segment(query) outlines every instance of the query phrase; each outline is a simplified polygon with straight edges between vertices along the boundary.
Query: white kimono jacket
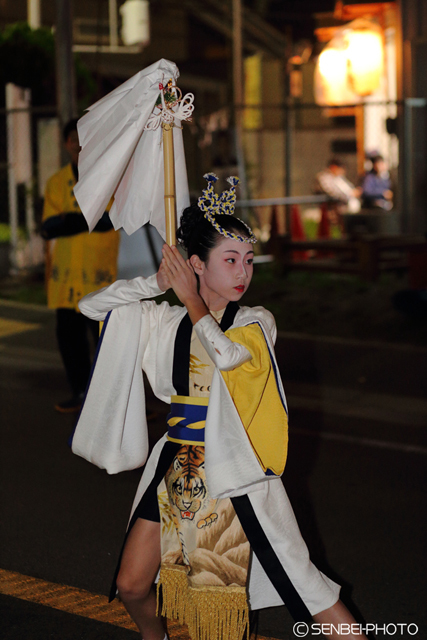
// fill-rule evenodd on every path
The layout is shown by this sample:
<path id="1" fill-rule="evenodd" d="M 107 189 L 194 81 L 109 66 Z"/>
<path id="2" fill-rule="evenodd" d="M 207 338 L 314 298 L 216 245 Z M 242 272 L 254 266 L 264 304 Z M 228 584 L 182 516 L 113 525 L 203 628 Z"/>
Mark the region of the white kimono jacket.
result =
<path id="1" fill-rule="evenodd" d="M 87 395 L 75 433 L 72 446 L 73 452 L 111 473 L 133 469 L 145 464 L 148 453 L 148 439 L 142 370 L 145 372 L 155 395 L 168 404 L 175 393 L 172 380 L 174 348 L 177 329 L 186 312 L 185 308 L 143 299 L 162 294 L 154 275 L 147 279 L 141 277 L 128 281 L 119 281 L 82 299 L 79 305 L 82 312 L 90 318 L 103 322 L 111 310 Z M 333 605 L 338 600 L 340 587 L 320 572 L 311 562 L 280 477 L 265 474 L 257 459 L 220 371 L 233 369 L 252 358 L 245 347 L 228 339 L 211 316 L 205 316 L 193 327 L 216 368 L 212 381 L 205 430 L 205 470 L 211 496 L 219 498 L 247 495 L 267 538 L 281 564 L 312 616 Z M 254 554 L 251 566 L 248 591 L 250 606 L 254 609 L 285 604 Z M 262 330 L 276 368 L 273 345 L 276 335 L 274 317 L 262 307 L 241 307 L 237 313 L 232 328 L 257 322 Z M 155 446 L 147 463 L 134 501 L 133 512 L 152 479 L 166 439 L 166 434 Z M 280 376 L 276 376 L 280 394 L 285 402 Z"/>

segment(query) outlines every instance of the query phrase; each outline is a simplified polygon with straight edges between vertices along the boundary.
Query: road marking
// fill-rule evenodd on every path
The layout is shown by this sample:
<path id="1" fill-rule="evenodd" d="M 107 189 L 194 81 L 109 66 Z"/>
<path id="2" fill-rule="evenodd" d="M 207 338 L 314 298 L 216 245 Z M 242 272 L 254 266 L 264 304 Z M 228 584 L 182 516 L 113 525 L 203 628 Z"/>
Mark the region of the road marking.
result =
<path id="1" fill-rule="evenodd" d="M 122 603 L 116 600 L 109 604 L 107 597 L 89 592 L 78 588 L 46 581 L 11 571 L 0 569 L 0 594 L 9 596 L 98 621 L 138 632 L 137 627 L 130 618 Z M 190 640 L 186 628 L 168 619 L 167 627 L 170 640 Z M 274 640 L 276 639 L 258 636 L 256 640 Z"/>
<path id="2" fill-rule="evenodd" d="M 367 438 L 352 436 L 330 432 L 323 432 L 300 428 L 294 428 L 291 432 L 296 434 L 317 437 L 321 439 L 365 446 L 385 449 L 405 452 L 406 453 L 415 453 L 423 455 L 427 455 L 427 447 L 395 442 L 378 440 Z"/>
<path id="3" fill-rule="evenodd" d="M 21 574 L 16 572 L 0 569 L 0 593 L 77 615 L 137 631 L 136 627 L 129 617 L 122 604 L 116 600 L 109 606 L 107 597 L 91 593 L 82 589 L 54 583 Z"/>
<path id="4" fill-rule="evenodd" d="M 34 323 L 23 322 L 19 321 L 2 318 L 0 318 L 0 338 L 2 338 L 16 334 L 21 333 L 32 330 L 39 329 L 41 325 Z"/>
<path id="5" fill-rule="evenodd" d="M 12 300 L 4 299 L 0 299 L 0 308 L 2 307 L 9 308 L 13 308 L 26 311 L 29 310 L 35 311 L 43 313 L 54 314 L 55 310 L 53 309 L 49 309 L 46 305 L 31 303 L 20 302 Z"/>

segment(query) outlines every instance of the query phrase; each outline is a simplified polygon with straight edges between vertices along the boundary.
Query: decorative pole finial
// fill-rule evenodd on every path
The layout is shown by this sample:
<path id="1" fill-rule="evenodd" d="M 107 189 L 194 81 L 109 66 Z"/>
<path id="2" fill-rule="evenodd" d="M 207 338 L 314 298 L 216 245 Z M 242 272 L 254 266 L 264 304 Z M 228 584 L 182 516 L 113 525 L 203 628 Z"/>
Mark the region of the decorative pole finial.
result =
<path id="1" fill-rule="evenodd" d="M 164 82 L 159 82 L 159 95 L 152 113 L 145 126 L 145 130 L 156 130 L 160 125 L 164 131 L 162 136 L 163 144 L 164 168 L 164 193 L 166 228 L 166 242 L 170 245 L 176 245 L 176 208 L 173 133 L 173 129 L 176 120 L 181 121 L 190 121 L 194 108 L 194 96 L 191 92 L 183 96 L 181 90 L 169 79 L 165 87 Z"/>

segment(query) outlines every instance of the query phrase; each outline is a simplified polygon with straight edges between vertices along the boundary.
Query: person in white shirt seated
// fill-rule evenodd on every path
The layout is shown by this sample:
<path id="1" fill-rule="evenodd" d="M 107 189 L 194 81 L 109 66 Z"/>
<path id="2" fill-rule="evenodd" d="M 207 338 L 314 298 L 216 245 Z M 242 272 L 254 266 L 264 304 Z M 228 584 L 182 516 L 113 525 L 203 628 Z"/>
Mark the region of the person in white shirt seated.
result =
<path id="1" fill-rule="evenodd" d="M 337 214 L 352 213 L 359 213 L 361 206 L 360 199 L 361 189 L 354 186 L 346 177 L 346 171 L 345 166 L 338 158 L 332 158 L 329 162 L 327 168 L 317 174 L 316 179 L 316 191 L 327 195 L 332 199 L 336 201 L 335 207 Z"/>

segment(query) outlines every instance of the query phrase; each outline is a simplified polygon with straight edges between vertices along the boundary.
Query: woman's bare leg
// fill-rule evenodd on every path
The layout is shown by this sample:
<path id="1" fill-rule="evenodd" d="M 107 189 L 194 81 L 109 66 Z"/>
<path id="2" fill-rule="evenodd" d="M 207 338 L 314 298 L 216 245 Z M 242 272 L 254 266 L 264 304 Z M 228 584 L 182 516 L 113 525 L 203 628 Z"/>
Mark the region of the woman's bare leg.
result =
<path id="1" fill-rule="evenodd" d="M 164 640 L 165 632 L 161 618 L 156 616 L 156 596 L 153 586 L 160 564 L 161 555 L 160 548 L 160 527 L 159 523 L 138 518 L 133 526 L 126 542 L 117 579 L 117 586 L 120 597 L 130 615 L 138 627 L 144 640 Z"/>
<path id="2" fill-rule="evenodd" d="M 350 631 L 351 629 L 351 625 L 356 625 L 358 626 L 356 621 L 342 602 L 339 599 L 336 604 L 329 608 L 313 616 L 314 621 L 319 624 L 334 625 L 335 628 L 339 628 L 340 624 L 350 625 Z M 365 634 L 361 633 L 353 634 L 349 633 L 341 634 L 332 629 L 332 634 L 323 634 L 328 638 L 332 640 L 345 637 L 348 640 L 367 640 Z"/>

